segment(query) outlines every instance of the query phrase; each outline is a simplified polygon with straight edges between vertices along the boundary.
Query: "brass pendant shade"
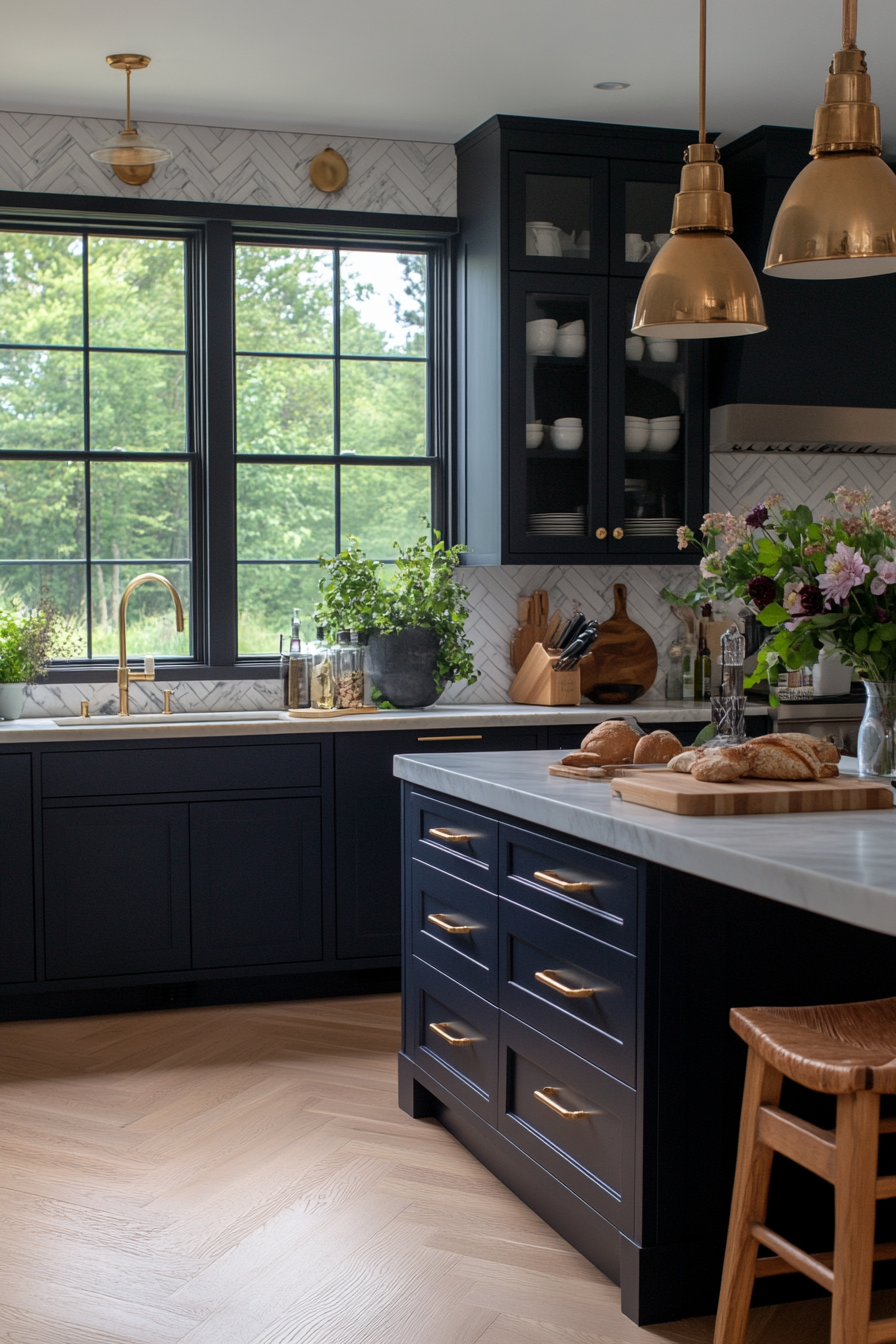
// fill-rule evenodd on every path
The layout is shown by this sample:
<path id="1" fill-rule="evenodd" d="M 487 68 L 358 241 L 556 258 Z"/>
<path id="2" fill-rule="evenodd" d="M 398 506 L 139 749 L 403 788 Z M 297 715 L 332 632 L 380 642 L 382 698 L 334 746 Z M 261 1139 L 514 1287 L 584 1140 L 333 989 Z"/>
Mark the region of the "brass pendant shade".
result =
<path id="1" fill-rule="evenodd" d="M 896 175 L 880 157 L 882 148 L 879 109 L 871 100 L 871 87 L 864 52 L 856 47 L 856 0 L 843 0 L 843 48 L 834 54 L 827 80 L 823 105 L 817 109 L 811 151 L 813 161 L 804 168 L 786 193 L 773 227 L 764 272 L 785 278 L 842 279 L 866 277 L 896 271 Z"/>
<path id="2" fill-rule="evenodd" d="M 102 142 L 89 156 L 97 161 L 110 164 L 119 179 L 131 185 L 144 185 L 153 174 L 155 164 L 172 158 L 172 151 L 161 142 L 146 133 L 139 132 L 130 125 L 130 79 L 132 71 L 146 69 L 150 63 L 150 57 L 136 54 L 118 54 L 106 57 L 108 63 L 113 69 L 125 70 L 127 77 L 126 124 L 123 130 Z"/>
<path id="3" fill-rule="evenodd" d="M 646 275 L 637 300 L 632 331 L 659 338 L 694 339 L 755 334 L 767 329 L 758 281 L 746 256 L 730 236 L 733 231 L 731 197 L 724 189 L 724 176 L 716 147 L 705 139 L 705 86 L 706 0 L 700 0 L 700 142 L 687 148 L 679 192 L 675 197 L 670 240 L 658 251 Z"/>

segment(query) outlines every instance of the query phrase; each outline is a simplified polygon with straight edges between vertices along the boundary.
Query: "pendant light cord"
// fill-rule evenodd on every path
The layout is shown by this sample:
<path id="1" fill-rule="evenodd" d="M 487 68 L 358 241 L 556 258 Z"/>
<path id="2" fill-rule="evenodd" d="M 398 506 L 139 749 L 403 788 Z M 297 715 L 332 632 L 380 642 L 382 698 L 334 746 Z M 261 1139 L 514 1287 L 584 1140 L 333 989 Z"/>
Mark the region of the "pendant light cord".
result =
<path id="1" fill-rule="evenodd" d="M 131 104 L 130 91 L 131 70 L 129 65 L 126 69 L 127 90 L 126 101 L 126 132 L 130 132 L 131 128 L 130 119 L 130 108 Z"/>
<path id="2" fill-rule="evenodd" d="M 700 0 L 699 70 L 699 143 L 706 143 L 706 118 L 705 114 L 706 94 L 706 35 L 707 13 L 707 0 Z M 854 8 L 857 0 L 844 0 L 844 14 L 847 6 L 851 4 Z"/>
<path id="3" fill-rule="evenodd" d="M 858 0 L 843 0 L 842 46 L 844 50 L 855 50 L 857 45 L 857 6 Z"/>

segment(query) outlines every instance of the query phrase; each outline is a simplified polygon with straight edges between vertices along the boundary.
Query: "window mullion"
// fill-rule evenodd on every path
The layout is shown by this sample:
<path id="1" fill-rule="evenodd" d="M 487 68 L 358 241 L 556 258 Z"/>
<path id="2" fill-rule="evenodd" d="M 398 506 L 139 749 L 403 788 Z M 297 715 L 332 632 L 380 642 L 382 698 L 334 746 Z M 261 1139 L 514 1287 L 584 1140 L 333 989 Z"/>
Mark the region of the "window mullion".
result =
<path id="1" fill-rule="evenodd" d="M 205 488 L 204 493 L 206 528 L 204 554 L 207 598 L 206 629 L 208 662 L 214 666 L 230 666 L 236 662 L 238 605 L 236 557 L 235 380 L 234 288 L 235 284 L 234 252 L 232 226 L 228 221 L 209 221 L 206 227 L 203 276 L 204 320 L 202 343 L 205 359 L 204 415 L 206 430 Z"/>
<path id="2" fill-rule="evenodd" d="M 333 385 L 334 409 L 333 407 L 334 450 L 337 460 L 341 453 L 341 284 L 340 265 L 341 255 L 338 249 L 333 252 L 333 345 L 334 351 L 333 374 L 334 378 Z M 338 460 L 334 467 L 334 511 L 335 531 L 334 554 L 338 554 L 341 549 L 342 526 L 341 519 L 341 469 Z"/>

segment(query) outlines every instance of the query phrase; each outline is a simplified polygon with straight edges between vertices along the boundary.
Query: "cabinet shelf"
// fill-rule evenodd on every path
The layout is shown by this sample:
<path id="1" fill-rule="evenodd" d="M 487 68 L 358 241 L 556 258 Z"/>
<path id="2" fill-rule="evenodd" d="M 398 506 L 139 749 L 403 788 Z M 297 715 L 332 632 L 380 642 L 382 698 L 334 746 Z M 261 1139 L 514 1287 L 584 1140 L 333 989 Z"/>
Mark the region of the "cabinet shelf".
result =
<path id="1" fill-rule="evenodd" d="M 626 469 L 635 460 L 647 462 L 681 463 L 681 454 L 677 452 L 660 452 L 645 450 L 626 450 Z"/>
<path id="2" fill-rule="evenodd" d="M 551 355 L 527 354 L 527 359 L 537 364 L 541 367 L 558 367 L 562 368 L 577 367 L 585 368 L 587 364 L 585 356 L 575 357 L 567 357 Z"/>
<path id="3" fill-rule="evenodd" d="M 541 449 L 527 450 L 527 461 L 552 460 L 580 461 L 585 462 L 587 458 L 587 453 L 584 446 L 576 450 Z"/>

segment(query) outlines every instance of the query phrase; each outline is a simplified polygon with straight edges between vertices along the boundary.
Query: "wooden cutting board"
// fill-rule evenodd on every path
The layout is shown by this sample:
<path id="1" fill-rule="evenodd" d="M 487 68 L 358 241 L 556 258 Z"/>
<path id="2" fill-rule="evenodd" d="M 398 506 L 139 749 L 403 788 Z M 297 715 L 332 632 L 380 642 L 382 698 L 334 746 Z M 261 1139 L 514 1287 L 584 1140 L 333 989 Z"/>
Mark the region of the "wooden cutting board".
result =
<path id="1" fill-rule="evenodd" d="M 521 623 L 510 639 L 510 659 L 513 670 L 519 672 L 535 643 L 543 642 L 548 624 L 548 609 L 549 599 L 546 590 L 538 590 L 530 596 L 518 599 L 518 619 Z"/>
<path id="2" fill-rule="evenodd" d="M 689 775 L 662 772 L 648 775 L 621 774 L 610 780 L 611 793 L 623 800 L 681 815 L 694 816 L 718 816 L 847 811 L 889 808 L 894 807 L 894 790 L 890 784 L 843 777 L 818 781 L 741 780 L 730 783 L 711 783 L 698 780 Z"/>
<path id="3" fill-rule="evenodd" d="M 625 584 L 615 584 L 614 589 L 614 612 L 612 618 L 600 624 L 598 639 L 592 650 L 580 663 L 583 695 L 596 700 L 600 694 L 598 687 L 602 685 L 621 685 L 641 686 L 644 693 L 651 688 L 656 678 L 658 663 L 656 647 L 648 632 L 629 618 L 626 607 L 627 591 Z M 618 696 L 611 703 L 620 703 Z"/>

